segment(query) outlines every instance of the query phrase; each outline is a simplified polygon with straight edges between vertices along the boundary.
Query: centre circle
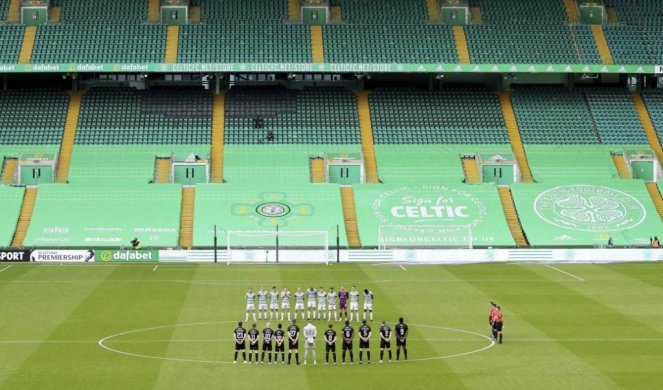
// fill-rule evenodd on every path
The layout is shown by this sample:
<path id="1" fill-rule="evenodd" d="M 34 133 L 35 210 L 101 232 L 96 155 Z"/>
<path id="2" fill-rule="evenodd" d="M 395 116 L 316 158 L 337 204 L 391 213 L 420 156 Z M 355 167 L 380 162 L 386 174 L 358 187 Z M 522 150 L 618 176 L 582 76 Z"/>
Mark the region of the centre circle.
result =
<path id="1" fill-rule="evenodd" d="M 98 345 L 105 350 L 127 356 L 159 360 L 206 364 L 232 364 L 231 360 L 204 359 L 191 357 L 176 357 L 160 356 L 141 351 L 133 351 L 126 346 L 135 345 L 145 349 L 146 345 L 158 343 L 177 343 L 178 345 L 220 343 L 226 342 L 231 343 L 230 336 L 225 339 L 198 337 L 188 339 L 172 339 L 170 335 L 173 328 L 193 328 L 210 327 L 219 325 L 235 323 L 237 321 L 216 321 L 213 322 L 190 323 L 160 326 L 131 330 L 107 336 L 98 341 Z M 459 342 L 476 343 L 480 342 L 484 345 L 477 348 L 456 351 L 443 355 L 426 356 L 410 359 L 406 362 L 440 360 L 466 356 L 486 351 L 495 345 L 495 341 L 488 336 L 472 331 L 447 327 L 421 324 L 410 324 L 410 328 L 422 328 L 427 330 L 427 335 L 432 332 L 439 331 L 455 334 L 455 337 L 439 339 L 419 339 L 412 336 L 407 339 L 411 357 L 416 350 L 413 346 L 420 341 L 431 343 L 447 342 L 455 344 Z M 156 337 L 131 339 L 130 336 L 152 333 Z M 204 333 L 204 329 L 199 329 L 192 333 L 198 335 Z M 165 337 L 159 338 L 158 336 L 161 332 L 165 332 Z M 218 329 L 212 333 L 218 334 Z M 230 346 L 227 351 L 232 351 Z"/>

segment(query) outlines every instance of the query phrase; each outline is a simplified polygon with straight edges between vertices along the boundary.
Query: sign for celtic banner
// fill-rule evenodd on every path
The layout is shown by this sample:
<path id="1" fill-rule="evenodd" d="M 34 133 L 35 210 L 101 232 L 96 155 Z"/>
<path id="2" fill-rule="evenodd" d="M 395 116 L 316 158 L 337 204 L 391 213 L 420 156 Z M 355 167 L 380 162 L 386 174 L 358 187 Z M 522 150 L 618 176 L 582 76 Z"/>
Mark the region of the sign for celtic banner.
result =
<path id="1" fill-rule="evenodd" d="M 591 232 L 604 232 L 619 231 L 633 228 L 641 224 L 646 219 L 646 211 L 643 205 L 634 197 L 624 192 L 606 187 L 591 185 L 570 185 L 552 188 L 541 193 L 534 201 L 534 210 L 541 219 L 555 226 L 571 230 Z"/>

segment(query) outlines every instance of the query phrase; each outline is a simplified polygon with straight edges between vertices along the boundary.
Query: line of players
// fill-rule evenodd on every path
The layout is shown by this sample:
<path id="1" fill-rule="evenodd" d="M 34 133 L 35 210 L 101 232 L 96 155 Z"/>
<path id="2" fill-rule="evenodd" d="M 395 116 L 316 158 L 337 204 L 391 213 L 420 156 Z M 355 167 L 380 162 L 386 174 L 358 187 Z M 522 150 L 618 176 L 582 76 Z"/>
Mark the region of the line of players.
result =
<path id="1" fill-rule="evenodd" d="M 296 365 L 299 365 L 299 344 L 301 333 L 300 329 L 295 320 L 293 319 L 285 332 L 282 325 L 278 323 L 276 331 L 271 328 L 271 323 L 267 322 L 266 326 L 261 332 L 254 323 L 248 331 L 244 328 L 242 321 L 238 322 L 238 327 L 233 330 L 233 338 L 235 342 L 234 363 L 236 363 L 240 351 L 245 364 L 247 363 L 246 354 L 246 346 L 247 340 L 249 349 L 248 362 L 250 365 L 253 357 L 258 365 L 259 347 L 262 333 L 262 353 L 260 357 L 260 363 L 264 365 L 266 353 L 268 358 L 268 364 L 278 364 L 278 354 L 281 353 L 281 364 L 286 364 L 285 351 L 285 344 L 288 343 L 288 355 L 287 364 L 291 365 L 292 355 L 294 351 Z M 409 332 L 408 327 L 401 316 L 393 331 L 383 319 L 379 328 L 380 344 L 380 363 L 383 363 L 384 351 L 388 351 L 388 362 L 392 361 L 391 343 L 394 331 L 396 340 L 396 362 L 400 361 L 400 354 L 402 349 L 404 360 L 407 360 L 407 339 Z M 350 324 L 350 320 L 346 320 L 345 325 L 341 330 L 342 364 L 346 364 L 346 354 L 348 355 L 350 364 L 354 364 L 353 342 L 355 337 L 355 331 Z M 309 349 L 312 351 L 312 363 L 317 365 L 316 347 L 315 340 L 317 336 L 317 330 L 310 320 L 303 330 L 304 346 L 304 358 L 303 363 L 307 365 Z M 363 364 L 363 352 L 366 352 L 367 364 L 371 363 L 370 341 L 372 336 L 371 328 L 364 319 L 358 330 L 359 342 L 359 364 Z M 325 350 L 325 364 L 329 364 L 330 353 L 333 359 L 333 364 L 337 364 L 336 345 L 338 337 L 332 323 L 329 323 L 328 328 L 323 335 Z M 272 353 L 274 349 L 274 358 L 272 362 Z"/>
<path id="2" fill-rule="evenodd" d="M 319 319 L 331 321 L 333 312 L 334 321 L 354 320 L 360 322 L 359 309 L 359 299 L 360 293 L 354 284 L 349 292 L 342 285 L 337 294 L 332 286 L 327 292 L 322 286 L 317 290 L 311 286 L 305 292 L 299 287 L 294 294 L 294 320 L 298 319 L 300 313 L 302 319 L 310 320 Z M 245 321 L 249 321 L 249 315 L 252 314 L 253 321 L 256 321 L 256 309 L 255 300 L 258 299 L 258 320 L 277 320 L 284 321 L 287 316 L 287 321 L 291 321 L 291 291 L 286 287 L 279 293 L 274 285 L 270 291 L 265 290 L 265 286 L 261 286 L 260 290 L 255 293 L 251 287 L 245 295 L 246 301 L 246 312 Z M 364 289 L 363 319 L 366 320 L 367 312 L 371 321 L 373 321 L 373 305 L 374 295 L 372 291 Z M 348 300 L 349 302 L 349 319 L 348 316 Z"/>

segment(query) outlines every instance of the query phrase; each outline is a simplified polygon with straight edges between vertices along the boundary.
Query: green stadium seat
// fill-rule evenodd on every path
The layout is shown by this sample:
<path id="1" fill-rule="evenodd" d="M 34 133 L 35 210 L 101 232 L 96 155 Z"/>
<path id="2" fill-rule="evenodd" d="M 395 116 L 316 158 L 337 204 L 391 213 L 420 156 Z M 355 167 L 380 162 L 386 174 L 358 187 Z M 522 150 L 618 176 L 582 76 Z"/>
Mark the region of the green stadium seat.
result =
<path id="1" fill-rule="evenodd" d="M 65 92 L 58 90 L 39 89 L 41 90 L 12 90 L 0 92 L 0 116 L 2 120 L 0 135 L 0 145 L 36 145 L 59 144 L 62 136 L 67 110 L 69 98 Z"/>

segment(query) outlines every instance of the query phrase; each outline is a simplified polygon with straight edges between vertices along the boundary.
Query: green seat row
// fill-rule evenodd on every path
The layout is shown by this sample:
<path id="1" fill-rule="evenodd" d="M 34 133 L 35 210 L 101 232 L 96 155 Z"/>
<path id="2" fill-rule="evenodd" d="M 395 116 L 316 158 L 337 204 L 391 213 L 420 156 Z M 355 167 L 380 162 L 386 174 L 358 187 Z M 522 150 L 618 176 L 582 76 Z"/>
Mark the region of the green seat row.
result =
<path id="1" fill-rule="evenodd" d="M 0 63 L 17 63 L 22 41 L 23 40 L 24 26 L 20 25 L 0 25 Z"/>
<path id="2" fill-rule="evenodd" d="M 0 92 L 0 141 L 0 145 L 59 144 L 62 136 L 69 99 L 67 94 L 62 91 L 53 89 L 31 90 L 12 90 Z"/>
<path id="3" fill-rule="evenodd" d="M 642 93 L 643 98 L 647 106 L 650 116 L 658 136 L 659 140 L 663 145 L 663 92 L 659 89 L 644 89 Z"/>

